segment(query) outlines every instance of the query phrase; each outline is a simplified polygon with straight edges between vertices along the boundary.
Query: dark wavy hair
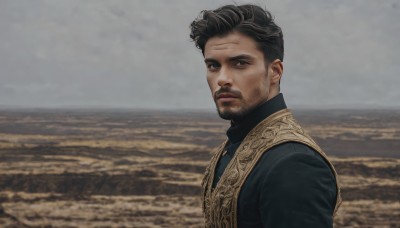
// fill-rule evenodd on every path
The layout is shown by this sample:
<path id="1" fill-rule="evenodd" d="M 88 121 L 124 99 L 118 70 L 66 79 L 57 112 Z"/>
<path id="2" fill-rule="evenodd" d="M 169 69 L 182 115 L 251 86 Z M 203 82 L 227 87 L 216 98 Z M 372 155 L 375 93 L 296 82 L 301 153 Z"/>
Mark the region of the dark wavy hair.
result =
<path id="1" fill-rule="evenodd" d="M 281 28 L 276 24 L 270 12 L 256 5 L 247 4 L 245 5 L 227 5 L 214 10 L 203 10 L 197 18 L 190 25 L 191 32 L 190 37 L 195 43 L 196 47 L 200 49 L 204 56 L 204 47 L 209 38 L 216 36 L 223 36 L 236 31 L 248 36 L 255 40 L 257 43 L 259 48 L 264 54 L 265 59 L 271 62 L 278 58 L 283 62 L 284 52 L 284 42 Z"/>

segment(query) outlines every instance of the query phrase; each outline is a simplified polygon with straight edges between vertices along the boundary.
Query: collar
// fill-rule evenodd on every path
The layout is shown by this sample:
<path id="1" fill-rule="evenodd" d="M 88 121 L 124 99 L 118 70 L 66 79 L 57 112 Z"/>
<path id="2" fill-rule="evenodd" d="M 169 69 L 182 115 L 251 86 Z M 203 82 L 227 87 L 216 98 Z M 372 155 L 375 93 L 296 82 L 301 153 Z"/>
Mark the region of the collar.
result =
<path id="1" fill-rule="evenodd" d="M 266 118 L 272 114 L 283 109 L 287 108 L 282 93 L 279 93 L 278 95 L 256 107 L 242 118 L 239 120 L 231 121 L 231 127 L 227 131 L 227 135 L 229 139 L 230 143 L 234 144 L 242 141 L 250 131 L 252 129 L 259 123 Z"/>

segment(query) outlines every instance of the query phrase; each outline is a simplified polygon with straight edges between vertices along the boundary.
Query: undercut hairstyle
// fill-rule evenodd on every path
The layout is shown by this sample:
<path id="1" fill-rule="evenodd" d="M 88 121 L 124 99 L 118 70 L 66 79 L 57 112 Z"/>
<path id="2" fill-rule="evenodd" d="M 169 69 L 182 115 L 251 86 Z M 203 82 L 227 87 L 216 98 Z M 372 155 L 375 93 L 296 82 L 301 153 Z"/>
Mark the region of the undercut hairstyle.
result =
<path id="1" fill-rule="evenodd" d="M 256 5 L 247 4 L 245 5 L 227 5 L 214 10 L 203 10 L 197 18 L 190 25 L 191 32 L 190 37 L 195 43 L 196 47 L 200 49 L 204 56 L 204 50 L 206 42 L 211 38 L 217 36 L 223 36 L 233 32 L 238 32 L 248 36 L 257 42 L 259 50 L 263 52 L 265 59 L 271 62 L 277 59 L 283 61 L 284 53 L 284 42 L 281 28 L 274 22 L 274 19 L 270 12 Z"/>

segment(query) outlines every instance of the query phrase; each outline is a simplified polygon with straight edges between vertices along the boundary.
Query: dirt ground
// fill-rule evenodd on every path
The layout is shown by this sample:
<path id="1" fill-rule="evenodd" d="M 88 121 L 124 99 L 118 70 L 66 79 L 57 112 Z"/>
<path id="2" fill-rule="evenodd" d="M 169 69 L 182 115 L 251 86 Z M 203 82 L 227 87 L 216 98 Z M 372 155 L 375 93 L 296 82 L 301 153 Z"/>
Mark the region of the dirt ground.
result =
<path id="1" fill-rule="evenodd" d="M 203 227 L 200 196 L 200 182 L 206 165 L 216 146 L 224 140 L 228 123 L 220 120 L 214 113 L 188 112 L 107 111 L 57 110 L 5 110 L 0 113 L 0 227 Z M 293 112 L 303 126 L 327 152 L 336 167 L 342 187 L 343 204 L 335 220 L 335 227 L 400 227 L 400 111 L 305 110 Z"/>

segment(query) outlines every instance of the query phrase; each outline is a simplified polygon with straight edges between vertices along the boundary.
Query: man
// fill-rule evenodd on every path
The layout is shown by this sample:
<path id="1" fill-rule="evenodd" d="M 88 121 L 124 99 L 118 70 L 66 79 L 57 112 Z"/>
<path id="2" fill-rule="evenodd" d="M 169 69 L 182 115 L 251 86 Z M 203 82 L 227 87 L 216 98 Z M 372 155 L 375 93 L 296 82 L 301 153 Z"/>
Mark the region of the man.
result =
<path id="1" fill-rule="evenodd" d="M 333 216 L 340 202 L 340 194 L 335 170 L 322 150 L 300 127 L 286 107 L 283 96 L 280 92 L 280 81 L 283 71 L 283 36 L 280 27 L 276 25 L 270 13 L 256 5 L 227 5 L 215 10 L 205 10 L 191 24 L 191 37 L 198 48 L 202 51 L 207 69 L 207 80 L 220 117 L 231 121 L 231 126 L 227 132 L 228 139 L 219 148 L 211 160 L 203 180 L 203 209 L 206 227 L 241 227 L 245 228 L 258 227 L 278 228 L 309 227 L 316 228 L 333 226 Z"/>

